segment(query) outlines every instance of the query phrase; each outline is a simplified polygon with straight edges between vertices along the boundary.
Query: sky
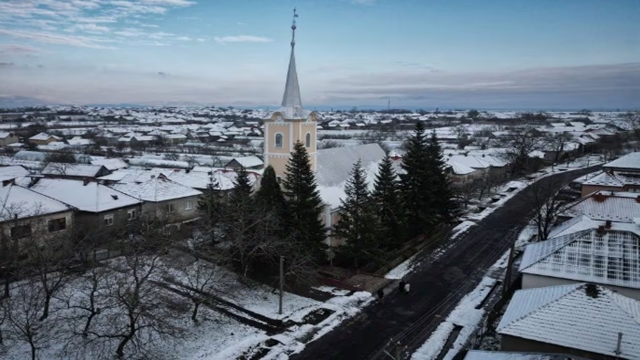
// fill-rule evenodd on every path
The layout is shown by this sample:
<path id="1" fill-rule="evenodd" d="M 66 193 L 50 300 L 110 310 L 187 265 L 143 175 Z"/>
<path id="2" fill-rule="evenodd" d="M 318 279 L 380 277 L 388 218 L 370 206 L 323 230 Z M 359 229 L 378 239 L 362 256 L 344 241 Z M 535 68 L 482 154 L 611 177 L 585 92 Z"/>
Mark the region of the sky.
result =
<path id="1" fill-rule="evenodd" d="M 365 107 L 378 106 L 434 108 L 553 109 L 640 108 L 640 0 L 485 0 L 50 0 L 0 0 L 0 96 L 25 96 L 63 104 L 125 103 L 154 104 L 177 102 L 223 106 L 278 106 L 282 97 L 289 57 L 293 8 L 298 10 L 295 53 L 303 104 L 308 108 L 332 106 Z"/>

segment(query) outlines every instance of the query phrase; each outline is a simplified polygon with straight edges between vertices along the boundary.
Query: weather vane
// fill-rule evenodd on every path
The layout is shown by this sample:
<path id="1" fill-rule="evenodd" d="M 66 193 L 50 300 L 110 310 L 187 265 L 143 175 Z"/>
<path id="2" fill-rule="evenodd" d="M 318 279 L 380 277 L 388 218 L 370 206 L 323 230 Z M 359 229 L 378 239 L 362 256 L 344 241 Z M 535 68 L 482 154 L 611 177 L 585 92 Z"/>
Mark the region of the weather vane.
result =
<path id="1" fill-rule="evenodd" d="M 291 28 L 292 30 L 292 39 L 291 46 L 293 47 L 295 44 L 295 31 L 297 27 L 296 24 L 296 18 L 298 17 L 297 8 L 294 8 L 293 11 L 293 19 Z"/>

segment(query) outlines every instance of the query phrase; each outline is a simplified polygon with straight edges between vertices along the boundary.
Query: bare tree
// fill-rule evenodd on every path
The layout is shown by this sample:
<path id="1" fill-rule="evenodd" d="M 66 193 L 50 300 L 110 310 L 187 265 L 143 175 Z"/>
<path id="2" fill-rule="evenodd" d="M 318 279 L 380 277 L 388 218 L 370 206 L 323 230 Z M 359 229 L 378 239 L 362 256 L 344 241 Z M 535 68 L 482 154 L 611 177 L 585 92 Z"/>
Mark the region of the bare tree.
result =
<path id="1" fill-rule="evenodd" d="M 557 219 L 558 214 L 562 211 L 566 201 L 559 195 L 559 191 L 565 184 L 558 179 L 553 177 L 540 180 L 530 185 L 525 191 L 526 198 L 534 213 L 533 221 L 537 228 L 537 237 L 538 241 L 547 239 Z"/>
<path id="2" fill-rule="evenodd" d="M 76 320 L 80 320 L 80 325 L 76 328 L 81 330 L 73 330 L 73 334 L 82 334 L 83 337 L 87 337 L 94 319 L 104 311 L 110 309 L 111 305 L 106 298 L 108 292 L 107 283 L 109 283 L 107 276 L 113 276 L 113 272 L 110 268 L 101 266 L 91 268 L 80 277 L 77 285 L 61 296 L 60 297 L 66 304 L 69 309 L 79 310 L 80 314 L 75 316 L 71 321 Z"/>
<path id="3" fill-rule="evenodd" d="M 33 360 L 37 359 L 38 350 L 42 349 L 55 335 L 53 330 L 56 325 L 50 321 L 40 321 L 40 312 L 45 303 L 43 301 L 44 295 L 38 283 L 26 283 L 16 287 L 13 292 L 15 294 L 10 298 L 4 299 L 0 304 L 0 310 L 4 313 L 7 339 L 28 344 L 30 348 L 31 358 Z"/>
<path id="4" fill-rule="evenodd" d="M 568 144 L 573 137 L 570 133 L 556 133 L 547 138 L 546 143 L 547 148 L 555 153 L 554 154 L 553 163 L 556 164 L 566 149 Z"/>
<path id="5" fill-rule="evenodd" d="M 476 194 L 478 189 L 479 181 L 476 179 L 469 179 L 471 180 L 463 181 L 458 183 L 454 183 L 453 188 L 456 197 L 467 209 L 470 202 Z"/>
<path id="6" fill-rule="evenodd" d="M 505 144 L 506 148 L 505 157 L 511 164 L 511 173 L 515 174 L 520 171 L 526 170 L 530 154 L 534 151 L 542 149 L 543 141 L 534 129 L 530 127 L 520 128 L 514 129 L 511 134 L 506 140 Z"/>

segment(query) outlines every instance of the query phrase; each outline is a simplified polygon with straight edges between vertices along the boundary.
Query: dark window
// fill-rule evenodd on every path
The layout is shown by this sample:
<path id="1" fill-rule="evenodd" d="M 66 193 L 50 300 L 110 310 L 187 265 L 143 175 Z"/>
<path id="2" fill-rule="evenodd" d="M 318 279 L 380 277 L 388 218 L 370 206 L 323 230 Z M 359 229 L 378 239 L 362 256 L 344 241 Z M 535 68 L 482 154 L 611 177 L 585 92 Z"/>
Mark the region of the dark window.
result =
<path id="1" fill-rule="evenodd" d="M 275 136 L 275 147 L 278 148 L 282 148 L 283 146 L 283 135 L 279 133 L 278 132 Z"/>
<path id="2" fill-rule="evenodd" d="M 312 134 L 308 133 L 307 132 L 305 141 L 305 145 L 308 149 L 311 145 L 311 135 Z"/>
<path id="3" fill-rule="evenodd" d="M 31 235 L 31 226 L 32 225 L 28 224 L 27 225 L 23 225 L 15 226 L 11 228 L 11 237 L 15 239 L 19 239 L 23 238 L 28 237 Z"/>
<path id="4" fill-rule="evenodd" d="M 48 228 L 49 232 L 54 232 L 66 229 L 66 218 L 61 218 L 57 219 L 53 219 L 48 221 Z"/>
<path id="5" fill-rule="evenodd" d="M 175 212 L 174 211 L 174 205 L 172 204 L 167 204 L 166 207 L 166 212 L 169 213 Z"/>

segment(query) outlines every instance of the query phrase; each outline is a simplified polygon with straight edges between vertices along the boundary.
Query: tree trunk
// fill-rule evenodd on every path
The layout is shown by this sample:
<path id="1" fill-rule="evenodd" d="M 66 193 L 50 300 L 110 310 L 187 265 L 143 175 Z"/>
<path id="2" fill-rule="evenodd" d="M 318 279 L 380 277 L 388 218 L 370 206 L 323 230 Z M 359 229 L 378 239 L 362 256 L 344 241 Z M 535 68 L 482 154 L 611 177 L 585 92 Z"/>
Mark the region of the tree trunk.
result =
<path id="1" fill-rule="evenodd" d="M 31 359 L 33 360 L 37 360 L 36 357 L 36 350 L 37 350 L 35 345 L 32 340 L 29 342 L 31 349 Z"/>
<path id="2" fill-rule="evenodd" d="M 83 336 L 85 337 L 88 335 L 88 331 L 89 329 L 93 318 L 96 314 L 93 310 L 87 319 L 83 332 Z"/>
<path id="3" fill-rule="evenodd" d="M 44 320 L 48 317 L 49 313 L 49 308 L 51 297 L 52 296 L 48 293 L 45 294 L 44 308 L 43 313 L 39 320 L 42 321 Z"/>
<path id="4" fill-rule="evenodd" d="M 126 336 L 123 339 L 119 344 L 116 351 L 116 354 L 119 360 L 124 358 L 124 350 L 126 346 L 131 339 L 133 335 L 131 333 Z"/>
<path id="5" fill-rule="evenodd" d="M 6 274 L 5 273 L 4 291 L 4 296 L 5 298 L 9 298 L 10 296 L 10 275 L 8 270 Z"/>
<path id="6" fill-rule="evenodd" d="M 191 317 L 193 322 L 197 322 L 197 313 L 199 308 L 200 302 L 194 300 L 194 308 L 193 310 L 192 317 Z"/>

